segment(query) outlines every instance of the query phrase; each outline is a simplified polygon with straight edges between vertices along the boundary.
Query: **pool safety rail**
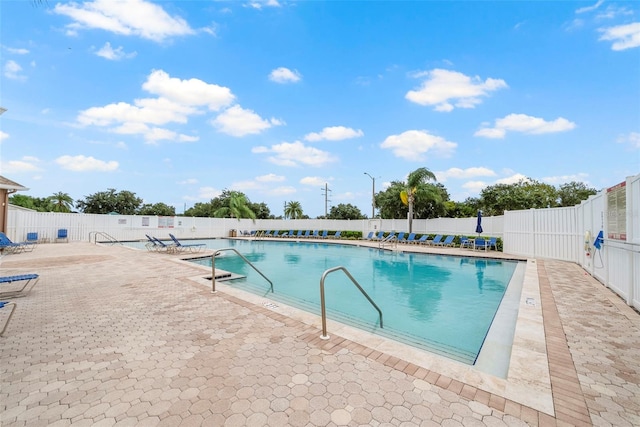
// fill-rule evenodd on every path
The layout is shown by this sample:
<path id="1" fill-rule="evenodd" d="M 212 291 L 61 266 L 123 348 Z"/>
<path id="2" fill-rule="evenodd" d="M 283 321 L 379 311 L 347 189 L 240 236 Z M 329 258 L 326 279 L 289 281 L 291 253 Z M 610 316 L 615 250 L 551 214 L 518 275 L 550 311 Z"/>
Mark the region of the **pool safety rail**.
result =
<path id="1" fill-rule="evenodd" d="M 105 242 L 113 245 L 114 244 L 120 244 L 122 245 L 123 243 L 107 233 L 103 232 L 95 231 L 93 231 L 89 233 L 89 241 L 95 243 L 93 244 L 97 244 L 97 240 L 98 236 L 100 236 L 105 239 Z"/>
<path id="2" fill-rule="evenodd" d="M 215 284 L 215 276 L 216 278 L 215 269 L 215 257 L 222 252 L 227 251 L 233 251 L 267 281 L 270 285 L 270 289 L 271 293 L 274 293 L 274 289 L 272 281 L 267 278 L 262 272 L 253 265 L 250 261 L 234 248 L 224 248 L 220 249 L 216 249 L 212 256 L 211 265 L 212 263 L 212 278 L 211 276 L 212 288 L 211 293 L 216 293 Z"/>
<path id="3" fill-rule="evenodd" d="M 379 241 L 379 249 L 383 249 L 387 246 L 395 248 L 397 248 L 398 240 L 397 236 L 393 234 L 384 238 Z"/>
<path id="4" fill-rule="evenodd" d="M 322 318 L 322 332 L 321 339 L 330 339 L 327 333 L 326 318 L 326 312 L 325 299 L 324 284 L 326 276 L 331 273 L 340 270 L 342 270 L 352 282 L 360 291 L 377 311 L 379 314 L 380 328 L 383 328 L 383 317 L 382 312 L 380 309 L 345 267 L 341 266 L 337 266 L 329 269 L 324 272 L 321 278 L 320 283 L 321 310 Z"/>

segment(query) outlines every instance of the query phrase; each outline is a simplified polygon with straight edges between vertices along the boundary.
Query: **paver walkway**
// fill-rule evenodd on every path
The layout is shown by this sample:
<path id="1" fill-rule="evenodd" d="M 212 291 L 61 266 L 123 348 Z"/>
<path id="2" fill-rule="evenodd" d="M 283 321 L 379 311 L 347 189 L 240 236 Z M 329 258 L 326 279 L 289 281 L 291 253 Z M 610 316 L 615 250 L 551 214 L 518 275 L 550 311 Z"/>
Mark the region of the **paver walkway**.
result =
<path id="1" fill-rule="evenodd" d="M 0 426 L 126 425 L 193 426 L 405 426 L 640 425 L 640 316 L 574 264 L 539 259 L 538 267 L 556 416 L 540 413 L 517 402 L 484 392 L 477 385 L 460 382 L 425 368 L 333 335 L 330 341 L 320 341 L 318 329 L 223 292 L 213 294 L 194 277 L 203 277 L 203 269 L 166 255 L 76 242 L 67 244 L 40 245 L 34 252 L 3 257 L 0 275 L 37 272 L 42 280 L 28 297 L 17 299 L 18 309 L 4 337 L 0 338 Z"/>

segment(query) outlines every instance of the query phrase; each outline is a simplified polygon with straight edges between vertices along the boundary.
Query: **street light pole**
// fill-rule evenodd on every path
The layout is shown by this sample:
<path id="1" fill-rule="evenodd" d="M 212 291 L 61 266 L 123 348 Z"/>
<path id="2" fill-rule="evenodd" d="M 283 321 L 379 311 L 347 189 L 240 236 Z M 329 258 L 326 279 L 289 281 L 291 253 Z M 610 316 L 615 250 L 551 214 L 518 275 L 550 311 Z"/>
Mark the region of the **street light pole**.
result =
<path id="1" fill-rule="evenodd" d="M 372 181 L 372 213 L 371 217 L 372 219 L 375 218 L 375 178 L 368 173 L 366 172 L 364 172 L 364 174 L 370 177 Z"/>

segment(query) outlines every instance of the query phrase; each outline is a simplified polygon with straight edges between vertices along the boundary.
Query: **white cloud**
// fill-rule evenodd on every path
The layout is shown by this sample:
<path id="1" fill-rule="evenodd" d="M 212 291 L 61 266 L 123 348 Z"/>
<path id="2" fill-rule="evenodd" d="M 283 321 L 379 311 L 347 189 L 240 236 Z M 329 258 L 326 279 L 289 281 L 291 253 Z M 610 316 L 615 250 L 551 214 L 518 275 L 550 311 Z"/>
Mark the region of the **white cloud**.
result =
<path id="1" fill-rule="evenodd" d="M 197 112 L 194 108 L 173 102 L 165 98 L 145 98 L 135 100 L 133 105 L 124 102 L 120 102 L 115 104 L 109 104 L 103 107 L 92 107 L 79 113 L 77 120 L 82 125 L 108 126 L 115 123 L 121 123 L 126 127 L 134 128 L 147 123 L 157 125 L 161 125 L 172 122 L 182 123 L 186 123 L 188 116 Z M 131 133 L 129 132 L 119 132 L 122 133 Z"/>
<path id="2" fill-rule="evenodd" d="M 136 36 L 157 42 L 161 42 L 171 37 L 189 35 L 196 33 L 183 18 L 176 16 L 171 16 L 159 5 L 143 0 L 96 0 L 92 2 L 77 3 L 73 2 L 67 3 L 58 3 L 53 9 L 54 13 L 70 17 L 74 22 L 66 26 L 68 33 L 72 35 L 83 29 L 100 29 L 120 35 Z"/>
<path id="3" fill-rule="evenodd" d="M 1 161 L 0 164 L 0 170 L 5 174 L 11 174 L 29 172 L 40 171 L 41 169 L 37 164 L 39 163 L 39 159 L 29 156 L 24 156 L 21 160 Z"/>
<path id="4" fill-rule="evenodd" d="M 476 194 L 480 193 L 482 189 L 483 189 L 489 185 L 486 182 L 482 181 L 469 181 L 465 183 L 461 185 L 461 187 L 470 192 Z"/>
<path id="5" fill-rule="evenodd" d="M 321 186 L 330 181 L 332 181 L 331 177 L 330 179 L 315 176 L 311 176 L 309 177 L 305 177 L 300 180 L 300 184 L 312 186 L 314 187 Z"/>
<path id="6" fill-rule="evenodd" d="M 296 193 L 297 191 L 295 187 L 289 186 L 279 186 L 281 187 L 276 187 L 265 192 L 269 195 L 276 196 L 285 196 Z"/>
<path id="7" fill-rule="evenodd" d="M 169 74 L 162 70 L 153 70 L 141 88 L 153 94 L 166 98 L 179 104 L 190 106 L 206 106 L 212 111 L 217 111 L 232 104 L 235 98 L 229 88 L 207 83 L 201 80 L 193 78 L 186 80 L 170 77 Z"/>
<path id="8" fill-rule="evenodd" d="M 640 132 L 632 132 L 627 135 L 620 135 L 617 140 L 618 143 L 628 144 L 633 148 L 639 148 L 640 150 Z"/>
<path id="9" fill-rule="evenodd" d="M 273 118 L 269 120 L 263 119 L 257 114 L 251 110 L 242 108 L 238 105 L 234 105 L 223 112 L 215 119 L 210 123 L 221 132 L 233 136 L 240 137 L 252 134 L 258 134 L 265 130 L 277 125 L 281 125 L 281 122 Z"/>
<path id="10" fill-rule="evenodd" d="M 455 107 L 462 108 L 473 108 L 482 102 L 481 97 L 489 96 L 490 92 L 508 87 L 504 80 L 489 78 L 483 81 L 477 76 L 471 77 L 458 72 L 441 69 L 436 69 L 418 74 L 415 77 L 428 77 L 418 89 L 409 91 L 404 97 L 410 101 L 422 105 L 434 106 L 435 111 L 451 112 Z"/>
<path id="11" fill-rule="evenodd" d="M 5 47 L 5 48 L 9 53 L 14 54 L 20 55 L 24 55 L 29 53 L 29 50 L 22 48 L 15 48 Z"/>
<path id="12" fill-rule="evenodd" d="M 474 136 L 497 139 L 504 138 L 507 131 L 519 132 L 527 134 L 537 134 L 554 133 L 568 131 L 575 128 L 576 124 L 564 118 L 560 117 L 552 121 L 547 121 L 543 119 L 523 114 L 510 114 L 502 118 L 495 120 L 495 126 L 492 128 L 485 127 L 475 132 Z"/>
<path id="13" fill-rule="evenodd" d="M 10 79 L 17 80 L 26 80 L 26 76 L 21 74 L 22 68 L 17 62 L 12 60 L 7 60 L 4 66 L 4 76 Z"/>
<path id="14" fill-rule="evenodd" d="M 576 14 L 579 14 L 592 11 L 595 10 L 601 6 L 604 2 L 604 0 L 598 0 L 597 3 L 591 6 L 587 6 L 583 7 L 580 8 L 575 11 Z"/>
<path id="15" fill-rule="evenodd" d="M 637 22 L 629 24 L 600 29 L 599 31 L 603 33 L 599 40 L 613 41 L 612 50 L 617 51 L 640 47 L 640 22 Z"/>
<path id="16" fill-rule="evenodd" d="M 184 185 L 188 185 L 197 184 L 199 180 L 192 178 L 184 180 L 178 182 L 178 184 Z"/>
<path id="17" fill-rule="evenodd" d="M 273 145 L 269 148 L 265 147 L 254 147 L 252 150 L 253 153 L 272 153 L 273 155 L 268 157 L 268 161 L 281 166 L 305 166 L 320 167 L 338 160 L 329 153 L 310 146 L 306 146 L 299 141 L 291 143 L 285 142 Z"/>
<path id="18" fill-rule="evenodd" d="M 493 170 L 483 167 L 473 167 L 464 169 L 458 168 L 451 168 L 445 171 L 434 172 L 439 182 L 444 182 L 449 178 L 456 179 L 465 179 L 484 176 L 489 177 L 496 176 L 496 174 Z"/>
<path id="19" fill-rule="evenodd" d="M 309 133 L 303 138 L 307 141 L 314 142 L 324 140 L 337 141 L 346 139 L 357 138 L 363 136 L 364 134 L 362 130 L 356 130 L 342 126 L 336 126 L 332 127 L 325 127 L 321 132 L 317 133 Z"/>
<path id="20" fill-rule="evenodd" d="M 269 75 L 269 80 L 278 83 L 295 83 L 300 81 L 302 76 L 297 70 L 291 70 L 285 67 L 280 67 L 271 71 Z"/>
<path id="21" fill-rule="evenodd" d="M 578 174 L 558 176 L 547 177 L 543 177 L 541 180 L 542 182 L 553 185 L 563 184 L 571 182 L 582 182 L 586 183 L 588 175 L 587 173 L 578 173 Z"/>
<path id="22" fill-rule="evenodd" d="M 166 140 L 180 142 L 195 142 L 199 140 L 199 137 L 189 136 L 190 135 L 179 134 L 173 131 L 167 129 L 154 127 L 150 129 L 144 133 L 145 140 L 149 143 L 155 143 L 161 140 Z"/>
<path id="23" fill-rule="evenodd" d="M 219 190 L 212 187 L 201 187 L 198 192 L 198 194 L 197 198 L 200 199 L 207 199 L 207 200 L 215 198 L 221 195 L 223 193 Z"/>
<path id="24" fill-rule="evenodd" d="M 118 60 L 132 58 L 136 56 L 138 52 L 125 53 L 122 46 L 115 49 L 112 48 L 110 43 L 106 42 L 104 46 L 95 52 L 96 55 L 104 58 L 110 60 Z"/>
<path id="25" fill-rule="evenodd" d="M 119 165 L 117 161 L 104 161 L 93 158 L 95 157 L 80 155 L 74 156 L 64 155 L 56 159 L 55 162 L 64 169 L 77 172 L 97 171 L 100 172 L 109 172 L 117 170 Z"/>
<path id="26" fill-rule="evenodd" d="M 4 140 L 9 138 L 10 135 L 8 133 L 1 131 L 0 132 L 0 143 Z"/>
<path id="27" fill-rule="evenodd" d="M 284 176 L 278 175 L 271 173 L 272 174 L 268 174 L 256 177 L 256 181 L 261 182 L 281 182 L 285 180 L 286 179 Z"/>
<path id="28" fill-rule="evenodd" d="M 412 161 L 422 161 L 426 159 L 425 153 L 430 152 L 443 157 L 447 157 L 451 155 L 457 146 L 457 144 L 446 140 L 441 137 L 433 135 L 425 131 L 411 130 L 406 131 L 399 135 L 392 135 L 386 138 L 384 142 L 380 145 L 382 148 L 391 149 L 395 156 Z"/>
<path id="29" fill-rule="evenodd" d="M 281 5 L 278 0 L 252 0 L 247 3 L 247 6 L 255 9 L 260 10 L 264 7 L 281 7 Z"/>
<path id="30" fill-rule="evenodd" d="M 521 174 L 517 173 L 516 174 L 500 179 L 496 181 L 496 184 L 508 184 L 506 185 L 514 184 L 518 183 L 522 181 L 525 182 L 530 182 L 529 178 Z"/>

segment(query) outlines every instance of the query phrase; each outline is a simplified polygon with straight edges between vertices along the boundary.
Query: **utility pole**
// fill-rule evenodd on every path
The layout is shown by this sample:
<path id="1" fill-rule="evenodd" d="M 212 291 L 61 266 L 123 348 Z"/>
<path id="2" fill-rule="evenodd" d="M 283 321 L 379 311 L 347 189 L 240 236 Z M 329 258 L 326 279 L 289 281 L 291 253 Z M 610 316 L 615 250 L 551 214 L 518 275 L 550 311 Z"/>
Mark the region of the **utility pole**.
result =
<path id="1" fill-rule="evenodd" d="M 326 183 L 325 182 L 325 187 L 321 190 L 323 190 L 323 194 L 325 198 L 325 220 L 328 216 L 328 202 L 330 202 L 330 200 L 328 198 L 329 192 L 332 191 L 328 188 L 328 184 Z"/>

